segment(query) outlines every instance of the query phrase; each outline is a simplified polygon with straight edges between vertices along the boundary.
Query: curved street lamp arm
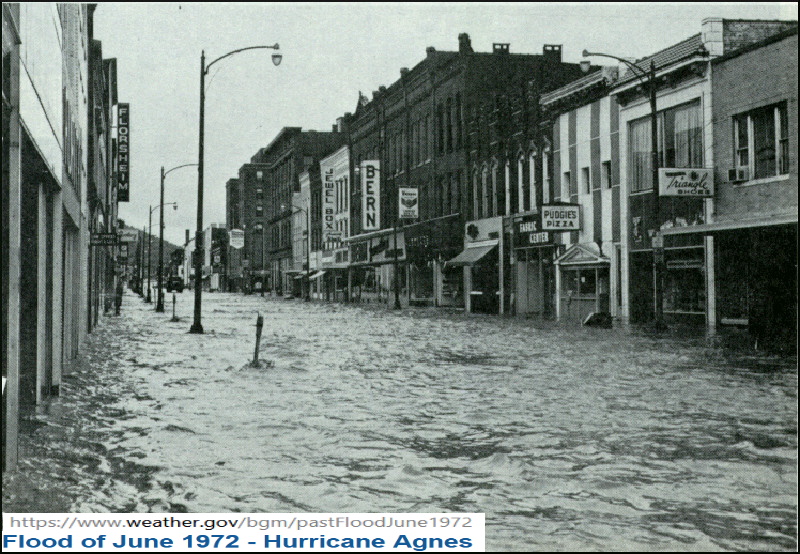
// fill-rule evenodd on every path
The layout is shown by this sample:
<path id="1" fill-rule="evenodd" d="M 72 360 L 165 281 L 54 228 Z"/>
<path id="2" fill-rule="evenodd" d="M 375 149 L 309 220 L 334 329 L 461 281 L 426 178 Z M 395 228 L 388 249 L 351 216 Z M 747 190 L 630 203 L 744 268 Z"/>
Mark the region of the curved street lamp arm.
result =
<path id="1" fill-rule="evenodd" d="M 173 171 L 181 168 L 194 166 L 195 167 L 199 165 L 196 163 L 188 163 L 190 164 L 186 164 L 174 167 L 164 172 L 165 177 L 168 174 Z"/>
<path id="2" fill-rule="evenodd" d="M 643 85 L 647 85 L 647 82 L 645 81 L 646 71 L 642 69 L 635 64 L 623 58 L 603 53 L 590 52 L 587 50 L 583 50 L 582 55 L 584 57 L 589 57 L 594 56 L 601 57 L 605 57 L 616 60 L 625 64 L 631 69 L 636 77 L 641 81 Z M 651 72 L 654 68 L 654 63 L 651 59 Z"/>
<path id="3" fill-rule="evenodd" d="M 249 50 L 258 49 L 271 49 L 278 50 L 280 44 L 276 43 L 271 46 L 266 45 L 258 46 L 254 46 L 237 49 L 227 53 L 217 58 L 205 66 L 205 74 L 208 74 L 210 67 L 217 62 L 223 59 L 231 56 L 237 53 Z"/>
<path id="4" fill-rule="evenodd" d="M 150 212 L 151 214 L 157 209 L 158 209 L 163 206 L 171 205 L 175 205 L 178 203 L 176 202 L 170 202 L 168 203 L 160 204 L 151 208 Z"/>

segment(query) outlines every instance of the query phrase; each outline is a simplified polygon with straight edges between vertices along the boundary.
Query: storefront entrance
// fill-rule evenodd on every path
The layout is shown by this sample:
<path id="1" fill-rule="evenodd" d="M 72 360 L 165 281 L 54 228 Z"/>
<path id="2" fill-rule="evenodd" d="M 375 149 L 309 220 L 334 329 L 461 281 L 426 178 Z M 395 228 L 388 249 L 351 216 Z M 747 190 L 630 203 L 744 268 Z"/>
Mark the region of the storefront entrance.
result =
<path id="1" fill-rule="evenodd" d="M 516 271 L 516 314 L 521 315 L 549 318 L 553 317 L 554 278 L 552 260 L 553 247 L 543 247 L 541 248 L 518 249 L 516 253 L 517 258 Z"/>
<path id="2" fill-rule="evenodd" d="M 604 256 L 592 245 L 574 245 L 556 260 L 558 274 L 560 282 L 558 303 L 558 318 L 562 321 L 574 323 L 581 323 L 592 313 L 601 313 L 610 314 L 610 260 Z"/>

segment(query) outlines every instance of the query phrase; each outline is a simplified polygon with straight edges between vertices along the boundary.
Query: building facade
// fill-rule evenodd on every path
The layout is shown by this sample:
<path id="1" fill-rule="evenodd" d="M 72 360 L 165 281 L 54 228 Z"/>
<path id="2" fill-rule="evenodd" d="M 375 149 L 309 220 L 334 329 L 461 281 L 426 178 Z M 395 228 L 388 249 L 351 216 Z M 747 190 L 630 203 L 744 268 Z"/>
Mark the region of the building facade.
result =
<path id="1" fill-rule="evenodd" d="M 795 342 L 797 327 L 797 224 L 798 220 L 797 69 L 797 26 L 757 42 L 732 51 L 714 60 L 711 65 L 712 84 L 716 197 L 713 218 L 703 229 L 715 240 L 716 321 L 718 325 L 748 328 L 756 341 L 787 346 Z"/>
<path id="2" fill-rule="evenodd" d="M 88 331 L 97 321 L 97 303 L 114 272 L 115 253 L 91 254 L 90 233 L 101 226 L 111 232 L 117 231 L 111 137 L 115 81 L 93 36 L 93 6 L 76 4 L 23 4 L 3 3 L 3 327 L 3 372 L 4 382 L 3 453 L 5 468 L 12 469 L 17 463 L 17 431 L 20 414 L 60 393 L 61 382 Z"/>
<path id="3" fill-rule="evenodd" d="M 294 281 L 292 242 L 292 195 L 300 190 L 298 178 L 300 174 L 322 158 L 341 146 L 344 139 L 343 134 L 334 129 L 328 132 L 308 130 L 304 131 L 298 127 L 284 127 L 270 144 L 251 158 L 251 164 L 265 164 L 264 176 L 263 233 L 262 237 L 265 253 L 265 288 L 279 295 L 292 294 Z M 244 238 L 247 242 L 247 231 Z"/>
<path id="4" fill-rule="evenodd" d="M 400 287 L 405 303 L 464 306 L 471 311 L 471 292 L 465 279 L 472 266 L 491 263 L 489 258 L 460 257 L 467 223 L 511 214 L 529 209 L 536 202 L 531 193 L 530 153 L 539 142 L 538 95 L 570 81 L 580 75 L 579 65 L 562 63 L 560 46 L 546 45 L 541 55 L 511 54 L 509 44 L 495 43 L 491 53 L 474 52 L 468 34 L 460 34 L 457 52 L 426 50 L 426 58 L 412 69 L 401 69 L 400 81 L 374 92 L 371 102 L 362 96 L 352 120 L 351 153 L 355 170 L 366 161 L 380 161 L 380 203 L 382 228 L 372 235 L 364 232 L 361 209 L 361 187 L 353 187 L 351 195 L 351 263 L 360 267 L 354 276 L 355 283 L 382 283 L 375 292 L 381 293 Z M 480 294 L 489 300 L 480 309 L 501 313 L 509 306 L 510 286 L 502 286 L 510 278 L 507 269 L 510 259 L 507 252 L 490 268 L 497 279 L 487 279 Z M 398 194 L 400 188 L 417 189 L 419 218 L 400 219 Z M 392 257 L 380 256 L 385 242 Z M 396 264 L 394 254 L 404 259 Z"/>
<path id="5" fill-rule="evenodd" d="M 541 104 L 551 142 L 544 148 L 540 157 L 543 171 L 541 210 L 532 215 L 515 218 L 514 240 L 517 257 L 517 314 L 539 314 L 564 321 L 581 322 L 592 312 L 603 312 L 619 318 L 621 311 L 621 247 L 619 125 L 619 105 L 609 92 L 617 77 L 617 68 L 604 68 L 542 97 Z"/>

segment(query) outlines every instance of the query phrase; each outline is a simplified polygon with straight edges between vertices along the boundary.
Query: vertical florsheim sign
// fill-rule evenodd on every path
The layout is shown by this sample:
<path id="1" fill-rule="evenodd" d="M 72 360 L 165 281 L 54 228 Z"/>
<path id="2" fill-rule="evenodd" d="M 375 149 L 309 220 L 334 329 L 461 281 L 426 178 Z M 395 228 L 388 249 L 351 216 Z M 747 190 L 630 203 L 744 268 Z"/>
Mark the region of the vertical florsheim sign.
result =
<path id="1" fill-rule="evenodd" d="M 117 200 L 121 202 L 129 202 L 130 183 L 129 178 L 130 145 L 129 136 L 129 114 L 130 110 L 128 102 L 118 104 L 117 172 L 118 179 Z"/>

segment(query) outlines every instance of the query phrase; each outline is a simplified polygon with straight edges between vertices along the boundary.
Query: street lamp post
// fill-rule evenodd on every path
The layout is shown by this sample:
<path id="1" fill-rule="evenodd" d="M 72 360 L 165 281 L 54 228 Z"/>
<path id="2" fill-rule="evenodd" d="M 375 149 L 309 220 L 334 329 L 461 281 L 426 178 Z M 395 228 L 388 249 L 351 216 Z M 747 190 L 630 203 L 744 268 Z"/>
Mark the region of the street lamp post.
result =
<path id="1" fill-rule="evenodd" d="M 152 303 L 151 294 L 151 250 L 152 228 L 152 215 L 155 210 L 160 208 L 162 209 L 161 218 L 161 225 L 163 229 L 163 205 L 173 205 L 175 210 L 177 210 L 177 202 L 171 202 L 166 204 L 160 203 L 157 207 L 150 206 L 150 212 L 148 220 L 148 244 L 147 275 L 148 282 L 147 283 L 148 290 L 147 291 L 146 303 Z M 161 247 L 159 250 L 159 254 L 161 257 Z M 160 284 L 160 273 L 159 275 L 159 286 Z M 163 190 L 162 192 L 162 200 L 163 198 Z"/>
<path id="2" fill-rule="evenodd" d="M 201 320 L 202 256 L 200 250 L 202 241 L 203 211 L 203 182 L 204 160 L 204 115 L 205 93 L 205 77 L 212 65 L 223 59 L 247 50 L 260 49 L 268 49 L 279 50 L 279 43 L 269 46 L 254 46 L 237 49 L 221 56 L 206 65 L 204 51 L 201 52 L 199 130 L 198 167 L 198 190 L 196 243 L 196 257 L 194 261 L 195 269 L 195 287 L 194 320 L 189 333 L 200 334 L 204 333 Z M 272 54 L 273 64 L 277 66 L 282 61 L 282 56 L 278 51 Z"/>
<path id="3" fill-rule="evenodd" d="M 164 187 L 166 175 L 172 171 L 185 167 L 195 166 L 198 164 L 183 164 L 185 165 L 176 166 L 165 172 L 164 166 L 161 167 L 160 190 L 160 219 L 159 256 L 158 281 L 157 302 L 155 311 L 164 313 L 164 300 L 162 288 L 163 284 L 163 243 L 164 221 Z M 177 203 L 174 208 L 177 209 Z"/>
<path id="4" fill-rule="evenodd" d="M 154 209 L 151 204 L 150 211 L 148 221 L 148 233 L 147 266 L 147 292 L 145 300 L 146 303 L 152 303 L 151 294 L 151 260 L 152 250 L 151 246 L 152 232 L 152 214 Z"/>
<path id="5" fill-rule="evenodd" d="M 633 63 L 623 58 L 607 54 L 591 52 L 583 50 L 582 54 L 584 58 L 593 56 L 610 58 L 625 64 L 639 80 L 648 92 L 650 107 L 651 145 L 651 184 L 653 192 L 652 214 L 654 221 L 655 229 L 651 238 L 651 245 L 653 249 L 653 266 L 655 314 L 655 327 L 660 330 L 666 328 L 663 309 L 663 281 L 664 272 L 662 266 L 664 262 L 663 245 L 663 236 L 660 230 L 660 196 L 658 188 L 659 168 L 657 114 L 657 91 L 656 68 L 655 62 L 651 59 L 648 71 L 640 68 Z M 588 71 L 588 61 L 584 61 L 580 64 L 584 71 Z"/>

